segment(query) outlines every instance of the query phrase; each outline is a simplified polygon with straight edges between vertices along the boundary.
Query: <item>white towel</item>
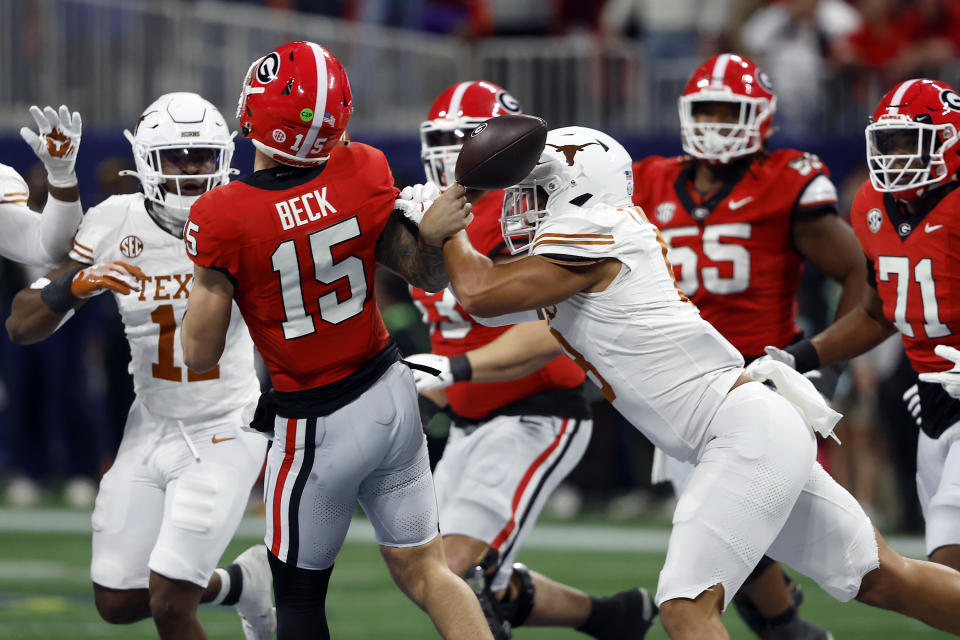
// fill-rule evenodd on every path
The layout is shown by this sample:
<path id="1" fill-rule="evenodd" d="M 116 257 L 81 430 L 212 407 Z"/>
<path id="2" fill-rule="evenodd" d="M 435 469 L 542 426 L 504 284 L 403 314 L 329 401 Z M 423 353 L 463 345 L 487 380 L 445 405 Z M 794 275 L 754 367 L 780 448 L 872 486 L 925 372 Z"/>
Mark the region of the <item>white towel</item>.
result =
<path id="1" fill-rule="evenodd" d="M 755 381 L 771 381 L 779 393 L 796 407 L 812 430 L 825 438 L 830 437 L 840 443 L 839 439 L 832 431 L 842 416 L 827 405 L 826 401 L 806 377 L 784 363 L 764 358 L 754 361 L 745 371 Z"/>

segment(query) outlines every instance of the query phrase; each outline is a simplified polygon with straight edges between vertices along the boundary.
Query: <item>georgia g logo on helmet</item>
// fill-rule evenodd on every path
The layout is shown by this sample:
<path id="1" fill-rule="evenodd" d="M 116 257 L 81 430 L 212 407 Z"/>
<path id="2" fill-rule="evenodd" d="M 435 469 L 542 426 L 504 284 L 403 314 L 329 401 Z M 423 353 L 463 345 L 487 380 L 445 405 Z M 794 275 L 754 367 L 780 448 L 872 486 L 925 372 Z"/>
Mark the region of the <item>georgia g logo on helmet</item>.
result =
<path id="1" fill-rule="evenodd" d="M 949 89 L 945 89 L 940 94 L 940 99 L 946 109 L 949 109 L 960 112 L 960 95 L 955 91 Z"/>
<path id="2" fill-rule="evenodd" d="M 280 58 L 277 52 L 274 51 L 267 55 L 259 65 L 256 74 L 257 80 L 262 84 L 267 84 L 278 76 L 280 65 Z"/>

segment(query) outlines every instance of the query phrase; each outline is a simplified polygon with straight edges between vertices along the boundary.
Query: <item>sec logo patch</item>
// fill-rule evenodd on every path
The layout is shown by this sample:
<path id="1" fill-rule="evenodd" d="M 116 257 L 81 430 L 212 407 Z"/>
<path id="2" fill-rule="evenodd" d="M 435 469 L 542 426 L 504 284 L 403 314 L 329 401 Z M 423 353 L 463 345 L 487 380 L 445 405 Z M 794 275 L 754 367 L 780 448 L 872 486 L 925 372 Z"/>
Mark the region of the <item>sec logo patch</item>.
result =
<path id="1" fill-rule="evenodd" d="M 676 208 L 676 203 L 672 202 L 663 202 L 657 206 L 655 213 L 656 219 L 661 223 L 665 224 L 670 222 L 674 216 Z"/>
<path id="2" fill-rule="evenodd" d="M 868 227 L 872 233 L 878 233 L 882 224 L 882 213 L 877 207 L 869 211 L 867 215 L 867 221 Z"/>
<path id="3" fill-rule="evenodd" d="M 143 243 L 137 236 L 129 235 L 122 239 L 120 243 L 120 250 L 123 256 L 127 258 L 134 258 L 140 255 L 143 249 Z"/>

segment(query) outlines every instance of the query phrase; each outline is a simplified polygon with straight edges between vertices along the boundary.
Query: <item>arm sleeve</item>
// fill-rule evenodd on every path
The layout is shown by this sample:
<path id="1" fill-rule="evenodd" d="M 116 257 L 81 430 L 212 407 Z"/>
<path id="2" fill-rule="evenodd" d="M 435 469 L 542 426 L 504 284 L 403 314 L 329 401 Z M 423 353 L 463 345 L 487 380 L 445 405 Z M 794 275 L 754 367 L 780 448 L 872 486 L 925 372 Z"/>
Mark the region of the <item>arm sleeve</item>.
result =
<path id="1" fill-rule="evenodd" d="M 66 261 L 83 216 L 82 206 L 79 200 L 71 202 L 63 202 L 51 196 L 47 200 L 41 219 L 40 230 L 40 244 L 44 257 L 52 264 L 60 264 Z"/>
<path id="2" fill-rule="evenodd" d="M 5 165 L 0 165 L 0 254 L 11 260 L 32 266 L 45 267 L 53 266 L 53 262 L 41 244 L 41 234 L 42 220 L 40 215 L 28 208 L 27 203 L 29 195 L 28 186 L 24 180 L 15 170 Z"/>

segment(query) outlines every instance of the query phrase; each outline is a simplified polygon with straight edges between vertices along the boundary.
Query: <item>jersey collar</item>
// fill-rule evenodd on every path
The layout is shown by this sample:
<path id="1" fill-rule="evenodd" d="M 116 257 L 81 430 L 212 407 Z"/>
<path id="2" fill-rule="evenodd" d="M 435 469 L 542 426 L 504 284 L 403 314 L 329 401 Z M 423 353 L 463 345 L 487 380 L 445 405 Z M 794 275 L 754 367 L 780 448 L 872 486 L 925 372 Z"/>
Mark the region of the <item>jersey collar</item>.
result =
<path id="1" fill-rule="evenodd" d="M 883 193 L 883 203 L 886 215 L 901 241 L 905 242 L 915 230 L 919 228 L 924 220 L 940 203 L 943 199 L 958 187 L 960 187 L 960 182 L 954 180 L 930 192 L 918 202 L 919 206 L 917 212 L 911 215 L 905 215 L 901 206 L 889 193 Z"/>
<path id="2" fill-rule="evenodd" d="M 696 162 L 692 162 L 678 174 L 674 184 L 674 189 L 681 204 L 697 222 L 703 222 L 713 211 L 717 206 L 729 196 L 735 187 L 742 179 L 752 162 L 752 158 L 748 161 L 742 163 L 742 167 L 729 173 L 724 179 L 721 186 L 712 194 L 701 203 L 697 203 L 691 193 L 692 186 L 695 176 Z"/>
<path id="3" fill-rule="evenodd" d="M 281 191 L 297 187 L 307 183 L 319 176 L 328 163 L 327 162 L 315 167 L 294 167 L 286 165 L 281 165 L 258 171 L 239 179 L 239 181 L 259 189 Z"/>

